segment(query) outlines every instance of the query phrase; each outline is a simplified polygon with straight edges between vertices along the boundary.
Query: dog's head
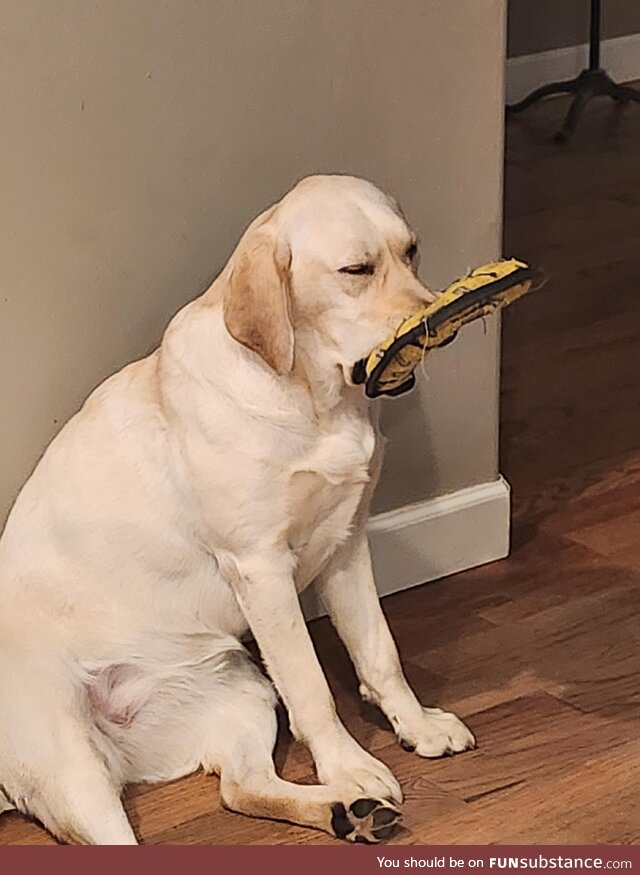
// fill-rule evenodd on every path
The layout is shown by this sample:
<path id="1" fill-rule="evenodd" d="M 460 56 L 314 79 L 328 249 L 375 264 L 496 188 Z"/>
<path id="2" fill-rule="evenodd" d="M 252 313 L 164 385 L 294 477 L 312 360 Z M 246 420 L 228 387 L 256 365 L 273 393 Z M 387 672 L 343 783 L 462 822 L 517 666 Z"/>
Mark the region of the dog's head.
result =
<path id="1" fill-rule="evenodd" d="M 231 260 L 224 290 L 224 317 L 227 330 L 236 340 L 259 355 L 279 375 L 291 373 L 297 353 L 304 353 L 313 366 L 340 368 L 348 383 L 353 364 L 386 338 L 403 319 L 436 297 L 417 278 L 417 240 L 396 204 L 371 183 L 349 176 L 314 176 L 303 180 L 277 204 L 258 217 L 246 231 Z"/>

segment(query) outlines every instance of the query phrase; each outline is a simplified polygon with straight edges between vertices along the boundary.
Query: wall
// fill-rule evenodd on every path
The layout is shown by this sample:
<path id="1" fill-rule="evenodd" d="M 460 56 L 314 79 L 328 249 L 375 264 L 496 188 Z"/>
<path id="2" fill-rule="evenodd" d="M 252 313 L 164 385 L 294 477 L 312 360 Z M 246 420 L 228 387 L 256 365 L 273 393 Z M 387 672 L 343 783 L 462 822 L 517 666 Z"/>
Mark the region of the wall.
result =
<path id="1" fill-rule="evenodd" d="M 436 286 L 499 252 L 501 217 L 503 0 L 458 0 L 455 4 L 405 0 L 103 0 L 3 0 L 0 63 L 4 105 L 0 133 L 0 277 L 0 520 L 48 441 L 102 378 L 155 346 L 172 313 L 202 290 L 223 264 L 247 222 L 306 173 L 336 171 L 365 175 L 397 195 L 422 237 L 423 277 Z M 419 393 L 385 406 L 383 419 L 392 445 L 375 507 L 387 509 L 497 478 L 497 344 L 495 323 L 466 328 L 463 338 L 433 358 Z"/>
<path id="2" fill-rule="evenodd" d="M 588 42 L 588 28 L 590 0 L 508 0 L 508 56 L 516 57 Z M 640 33 L 640 2 L 636 0 L 602 0 L 602 38 L 606 39 Z"/>

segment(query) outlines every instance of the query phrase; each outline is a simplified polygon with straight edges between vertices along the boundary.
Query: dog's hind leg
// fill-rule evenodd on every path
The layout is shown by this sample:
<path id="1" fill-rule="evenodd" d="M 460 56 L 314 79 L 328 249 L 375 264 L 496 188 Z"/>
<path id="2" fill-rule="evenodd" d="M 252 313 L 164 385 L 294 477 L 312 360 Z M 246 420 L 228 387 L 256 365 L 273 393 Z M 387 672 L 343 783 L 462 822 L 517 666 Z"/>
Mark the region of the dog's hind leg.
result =
<path id="1" fill-rule="evenodd" d="M 221 798 L 225 807 L 246 815 L 285 821 L 322 830 L 339 838 L 357 842 L 378 842 L 386 840 L 394 831 L 401 813 L 387 800 L 366 797 L 356 786 L 299 785 L 283 780 L 276 774 L 273 757 L 277 728 L 274 693 L 270 684 L 242 654 L 237 654 L 236 663 L 230 670 L 229 683 L 225 684 L 223 697 L 218 693 L 208 733 L 207 748 L 202 764 L 206 770 L 219 772 Z"/>
<path id="2" fill-rule="evenodd" d="M 6 806 L 5 800 L 21 813 L 34 817 L 61 841 L 85 844 L 137 844 L 119 797 L 120 781 L 112 772 L 106 752 L 99 751 L 94 742 L 95 729 L 83 705 L 83 697 L 72 676 L 53 660 L 51 665 L 28 666 L 29 654 L 22 661 L 7 654 L 0 675 L 0 699 L 3 703 L 0 719 L 0 809 Z"/>
<path id="3" fill-rule="evenodd" d="M 64 842 L 94 845 L 135 845 L 137 842 L 119 797 L 119 788 L 115 786 L 104 762 L 88 740 L 78 733 L 69 746 L 65 744 L 58 762 L 52 763 L 52 773 L 46 775 L 40 774 L 40 790 L 34 796 L 29 807 L 30 813 L 36 816 L 49 831 Z"/>
<path id="4" fill-rule="evenodd" d="M 4 792 L 14 808 L 37 819 L 54 835 L 63 842 L 96 845 L 128 845 L 137 844 L 119 797 L 119 789 L 112 780 L 105 763 L 74 718 L 70 718 L 67 725 L 55 727 L 55 746 L 40 748 L 47 757 L 27 764 L 5 785 Z M 43 732 L 49 732 L 52 727 L 46 727 Z"/>

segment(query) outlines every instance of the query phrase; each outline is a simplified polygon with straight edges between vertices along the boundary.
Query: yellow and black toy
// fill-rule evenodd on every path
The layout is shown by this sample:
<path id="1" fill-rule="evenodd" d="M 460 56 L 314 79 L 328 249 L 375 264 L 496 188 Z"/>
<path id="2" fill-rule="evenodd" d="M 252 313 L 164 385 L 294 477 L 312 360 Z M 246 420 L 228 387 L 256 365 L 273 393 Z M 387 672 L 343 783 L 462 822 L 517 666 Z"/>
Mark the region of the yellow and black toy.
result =
<path id="1" fill-rule="evenodd" d="M 358 384 L 364 383 L 367 396 L 372 398 L 382 395 L 397 396 L 411 389 L 415 383 L 415 369 L 429 350 L 452 342 L 461 326 L 509 305 L 531 290 L 536 274 L 528 265 L 514 258 L 490 263 L 477 268 L 445 289 L 434 302 L 403 321 L 393 335 L 353 367 L 353 381 Z"/>

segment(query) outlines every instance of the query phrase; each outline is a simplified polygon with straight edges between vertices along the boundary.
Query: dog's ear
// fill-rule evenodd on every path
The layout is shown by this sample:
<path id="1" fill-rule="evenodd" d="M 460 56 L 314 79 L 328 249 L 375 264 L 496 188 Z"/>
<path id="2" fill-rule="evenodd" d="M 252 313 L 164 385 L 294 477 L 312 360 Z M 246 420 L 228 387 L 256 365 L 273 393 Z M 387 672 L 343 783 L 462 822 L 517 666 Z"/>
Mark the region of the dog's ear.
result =
<path id="1" fill-rule="evenodd" d="M 294 335 L 290 312 L 289 268 L 291 254 L 287 251 L 278 251 L 275 238 L 266 229 L 248 231 L 235 254 L 231 274 L 225 287 L 223 301 L 224 320 L 228 331 L 235 340 L 256 353 L 279 375 L 289 374 L 293 366 L 294 348 Z"/>

